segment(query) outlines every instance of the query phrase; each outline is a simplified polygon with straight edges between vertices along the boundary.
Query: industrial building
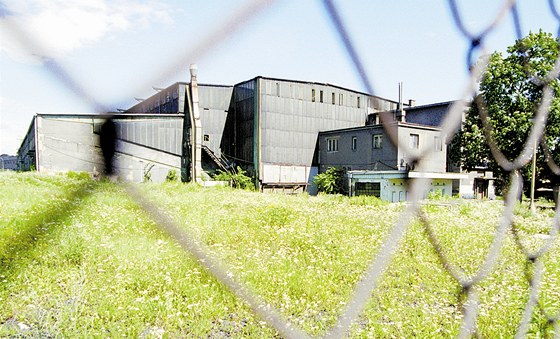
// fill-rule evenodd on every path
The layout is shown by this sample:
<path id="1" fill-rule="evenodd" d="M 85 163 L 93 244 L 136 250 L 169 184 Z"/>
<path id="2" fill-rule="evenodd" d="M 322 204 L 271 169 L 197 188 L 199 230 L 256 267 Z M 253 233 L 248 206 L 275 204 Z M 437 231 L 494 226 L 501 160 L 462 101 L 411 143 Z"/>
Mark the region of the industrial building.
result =
<path id="1" fill-rule="evenodd" d="M 429 178 L 432 182 L 431 192 L 438 190 L 444 195 L 452 195 L 453 182 L 468 178 L 465 174 L 446 172 L 447 149 L 443 143 L 440 129 L 435 127 L 398 121 L 393 121 L 384 125 L 378 124 L 361 127 L 328 131 L 319 133 L 319 161 L 321 171 L 325 171 L 328 167 L 338 167 L 346 170 L 348 195 L 352 196 L 357 195 L 373 195 L 392 202 L 406 201 L 408 197 L 408 179 L 415 178 Z M 423 158 L 421 163 L 417 164 L 410 162 L 411 156 L 414 152 L 426 154 Z"/>
<path id="2" fill-rule="evenodd" d="M 6 154 L 2 154 L 1 156 L 0 154 L 0 170 L 8 170 L 13 171 L 17 170 L 17 156 L 10 155 Z"/>
<path id="3" fill-rule="evenodd" d="M 373 194 L 392 201 L 406 200 L 406 187 L 399 191 L 380 189 L 390 184 L 402 186 L 405 180 L 421 173 L 432 173 L 430 177 L 444 193 L 455 191 L 464 175 L 447 173 L 446 147 L 437 127 L 443 120 L 451 102 L 417 107 L 412 100 L 405 104 L 330 84 L 270 78 L 260 76 L 232 86 L 198 84 L 196 66 L 191 66 L 191 81 L 176 83 L 166 88 L 154 88 L 156 94 L 117 114 L 111 114 L 116 127 L 117 139 L 115 165 L 121 177 L 131 181 L 163 181 L 171 169 L 180 172 L 183 181 L 195 181 L 204 185 L 212 184 L 212 176 L 217 170 L 230 171 L 239 166 L 255 179 L 255 186 L 262 191 L 313 192 L 313 177 L 330 166 L 344 167 L 348 172 L 348 190 L 350 195 Z M 96 174 L 103 171 L 103 159 L 99 145 L 99 129 L 106 117 L 94 114 L 36 114 L 18 152 L 18 167 L 23 170 L 34 167 L 41 172 L 86 171 Z M 429 144 L 436 149 L 422 162 L 426 168 L 413 168 L 407 161 L 407 151 L 401 146 L 415 143 L 417 149 Z M 378 118 L 383 111 L 393 115 L 393 121 L 384 128 Z M 390 128 L 399 139 L 397 147 L 386 134 Z M 381 177 L 393 180 L 382 183 Z"/>
<path id="4" fill-rule="evenodd" d="M 99 143 L 99 133 L 105 118 L 97 114 L 51 114 L 37 113 L 34 118 L 18 152 L 18 165 L 21 170 L 35 169 L 40 172 L 51 173 L 70 171 L 84 171 L 100 175 L 104 169 L 104 162 Z M 181 151 L 183 120 L 183 115 L 125 114 L 113 114 L 113 118 L 117 127 L 118 140 L 116 145 L 115 166 L 123 178 L 130 181 L 141 182 L 148 176 L 155 181 L 163 181 L 170 170 L 181 171 Z"/>
<path id="5" fill-rule="evenodd" d="M 197 84 L 196 68 L 192 68 L 190 83 L 178 83 L 164 89 L 158 89 L 158 93 L 125 111 L 127 113 L 138 113 L 143 112 L 185 114 L 186 147 L 183 168 L 184 179 L 205 183 L 214 170 L 241 167 L 254 177 L 257 188 L 263 191 L 276 190 L 295 192 L 303 192 L 312 185 L 313 177 L 318 173 L 317 152 L 317 138 L 320 131 L 361 126 L 365 126 L 368 117 L 371 113 L 397 109 L 398 102 L 329 84 L 262 77 L 256 77 L 233 86 Z"/>

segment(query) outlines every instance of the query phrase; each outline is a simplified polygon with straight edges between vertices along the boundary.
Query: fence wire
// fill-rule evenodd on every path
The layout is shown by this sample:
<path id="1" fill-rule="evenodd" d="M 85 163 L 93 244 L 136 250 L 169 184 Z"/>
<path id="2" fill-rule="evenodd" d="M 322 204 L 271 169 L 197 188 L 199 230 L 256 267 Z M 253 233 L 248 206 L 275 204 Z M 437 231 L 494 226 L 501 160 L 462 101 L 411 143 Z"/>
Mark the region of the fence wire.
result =
<path id="1" fill-rule="evenodd" d="M 560 338 L 560 313 L 549 314 L 539 298 L 544 269 L 542 259 L 559 239 L 560 229 L 560 205 L 556 206 L 550 232 L 544 243 L 539 249 L 532 251 L 526 247 L 520 237 L 520 228 L 513 221 L 515 203 L 520 192 L 521 180 L 520 169 L 530 161 L 537 143 L 542 147 L 547 164 L 553 173 L 560 176 L 560 166 L 554 162 L 543 136 L 553 96 L 552 82 L 557 81 L 560 70 L 560 57 L 543 82 L 543 94 L 529 135 L 519 156 L 511 162 L 502 152 L 494 139 L 485 102 L 480 96 L 474 103 L 478 108 L 486 140 L 493 156 L 501 168 L 510 173 L 510 182 L 504 202 L 505 206 L 500 222 L 496 227 L 492 242 L 477 272 L 470 276 L 452 262 L 445 253 L 428 215 L 421 207 L 418 200 L 428 188 L 430 181 L 426 179 L 413 179 L 410 183 L 411 200 L 383 241 L 379 253 L 371 253 L 372 260 L 335 325 L 326 333 L 326 337 L 335 338 L 347 336 L 352 324 L 357 321 L 374 292 L 381 277 L 398 249 L 400 242 L 413 220 L 419 220 L 442 266 L 462 289 L 457 298 L 458 304 L 462 305 L 463 319 L 459 334 L 461 338 L 478 335 L 476 322 L 479 311 L 479 296 L 477 288 L 493 271 L 508 234 L 512 233 L 517 246 L 524 256 L 526 262 L 525 277 L 529 285 L 529 296 L 524 308 L 516 337 L 521 338 L 526 336 L 535 308 L 545 317 L 554 331 L 554 336 Z M 128 194 L 150 215 L 160 228 L 173 238 L 211 274 L 251 308 L 254 313 L 285 337 L 294 338 L 309 337 L 307 333 L 286 321 L 281 312 L 268 304 L 241 282 L 236 280 L 228 273 L 227 266 L 211 255 L 205 246 L 191 239 L 157 207 L 149 201 L 130 185 L 125 185 Z M 467 29 L 456 0 L 448 0 L 450 15 L 469 47 L 466 56 L 466 67 L 471 74 L 464 90 L 464 97 L 471 97 L 477 90 L 477 81 L 487 68 L 489 60 L 484 43 L 486 38 L 508 15 L 512 16 L 515 33 L 518 39 L 522 38 L 521 19 L 518 12 L 515 0 L 504 0 L 499 12 L 481 32 L 473 33 Z M 194 61 L 198 61 L 224 41 L 234 36 L 240 28 L 269 8 L 276 1 L 270 0 L 254 0 L 234 13 L 197 45 L 187 50 L 175 61 L 162 70 L 160 81 L 178 70 L 183 70 Z M 370 95 L 375 95 L 369 76 L 344 24 L 343 19 L 332 0 L 323 0 L 327 20 L 331 22 L 340 40 L 340 46 L 346 51 L 358 77 Z M 106 118 L 109 110 L 86 91 L 58 61 L 45 55 L 39 55 L 48 71 L 66 87 Z M 468 102 L 456 101 L 440 126 L 443 135 L 449 139 L 460 126 Z M 42 43 L 13 21 L 8 28 L 11 34 L 30 51 L 40 50 Z M 420 153 L 412 153 L 412 162 L 420 163 L 435 150 L 426 150 Z M 558 23 L 560 37 L 560 15 L 553 0 L 548 0 L 550 11 Z M 392 142 L 400 148 L 408 145 L 399 145 L 395 132 L 389 128 L 385 128 Z M 10 14 L 6 6 L 0 3 L 0 18 Z M 387 124 L 389 118 L 381 116 L 383 124 Z M 483 56 L 474 61 L 475 53 Z"/>

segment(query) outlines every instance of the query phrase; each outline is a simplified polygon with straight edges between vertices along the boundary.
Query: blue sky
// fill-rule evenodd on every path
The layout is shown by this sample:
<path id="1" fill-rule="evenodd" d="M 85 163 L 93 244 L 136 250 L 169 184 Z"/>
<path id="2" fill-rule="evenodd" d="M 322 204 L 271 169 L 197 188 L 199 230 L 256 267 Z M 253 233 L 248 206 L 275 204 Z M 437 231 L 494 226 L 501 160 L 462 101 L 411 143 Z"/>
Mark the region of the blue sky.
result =
<path id="1" fill-rule="evenodd" d="M 146 1 L 132 0 L 0 0 L 0 8 L 4 13 L 0 18 L 0 153 L 15 154 L 35 112 L 96 112 L 95 107 L 76 95 L 45 67 L 38 55 L 54 58 L 94 99 L 109 109 L 127 108 L 135 103 L 134 97 L 145 98 L 156 92 L 151 87 L 165 87 L 177 81 L 188 81 L 189 63 L 198 63 L 200 83 L 234 84 L 259 75 L 298 80 L 325 82 L 353 89 L 365 91 L 330 21 L 321 1 L 307 0 L 264 1 L 265 5 L 253 15 L 224 30 L 231 32 L 198 54 L 191 51 L 202 44 L 242 9 L 252 5 L 255 1 L 208 0 L 204 1 L 174 0 Z M 394 100 L 398 99 L 398 82 L 404 82 L 404 99 L 415 99 L 418 104 L 426 104 L 462 98 L 467 80 L 466 55 L 469 44 L 454 24 L 447 0 L 362 0 L 333 1 L 341 15 L 373 86 L 374 94 Z M 520 0 L 518 4 L 523 34 L 541 29 L 555 34 L 559 27 L 549 9 L 547 0 Z M 471 32 L 478 33 L 493 20 L 503 2 L 496 0 L 457 0 L 465 24 Z M 486 51 L 503 51 L 515 41 L 516 36 L 511 17 L 507 15 L 485 41 Z M 23 44 L 14 36 L 16 31 L 24 31 L 33 44 Z"/>

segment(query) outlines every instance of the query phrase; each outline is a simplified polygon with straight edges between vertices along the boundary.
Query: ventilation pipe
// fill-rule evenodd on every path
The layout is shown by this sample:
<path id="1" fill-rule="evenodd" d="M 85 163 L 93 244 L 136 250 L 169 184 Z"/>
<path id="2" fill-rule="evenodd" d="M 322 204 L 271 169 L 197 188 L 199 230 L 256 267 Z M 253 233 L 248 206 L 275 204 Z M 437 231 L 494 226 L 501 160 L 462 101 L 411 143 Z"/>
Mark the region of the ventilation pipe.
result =
<path id="1" fill-rule="evenodd" d="M 404 122 L 406 121 L 406 114 L 403 107 L 403 82 L 399 82 L 399 106 L 398 113 L 399 121 Z"/>
<path id="2" fill-rule="evenodd" d="M 190 69 L 191 80 L 190 81 L 190 88 L 192 104 L 191 119 L 193 125 L 191 129 L 191 133 L 192 142 L 191 140 L 192 150 L 191 160 L 192 166 L 192 180 L 199 183 L 202 183 L 202 158 L 201 154 L 202 150 L 202 126 L 200 116 L 198 87 L 197 76 L 197 71 L 198 69 L 196 64 L 191 64 Z"/>

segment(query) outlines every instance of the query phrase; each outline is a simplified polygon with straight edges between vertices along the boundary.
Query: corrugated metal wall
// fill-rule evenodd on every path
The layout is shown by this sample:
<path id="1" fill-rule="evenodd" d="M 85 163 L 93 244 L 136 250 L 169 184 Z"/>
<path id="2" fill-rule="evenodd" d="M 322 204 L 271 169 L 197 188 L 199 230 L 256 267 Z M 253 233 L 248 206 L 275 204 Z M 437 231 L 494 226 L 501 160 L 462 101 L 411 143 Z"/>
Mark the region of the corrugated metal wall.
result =
<path id="1" fill-rule="evenodd" d="M 262 163 L 287 164 L 310 166 L 314 155 L 318 132 L 336 129 L 353 127 L 364 126 L 369 111 L 379 109 L 367 106 L 371 103 L 375 103 L 379 108 L 384 101 L 378 98 L 369 98 L 363 94 L 332 86 L 310 83 L 303 83 L 270 79 L 262 79 L 261 92 L 261 133 Z M 386 106 L 391 106 L 393 102 L 386 101 Z"/>
<path id="2" fill-rule="evenodd" d="M 255 91 L 257 80 L 253 79 L 246 82 L 236 85 L 233 90 L 233 103 L 230 107 L 227 118 L 223 137 L 220 146 L 223 153 L 238 164 L 242 165 L 251 171 L 254 171 L 254 139 L 255 125 Z"/>
<path id="3" fill-rule="evenodd" d="M 184 95 L 186 83 L 176 83 L 166 88 L 158 90 L 155 94 L 133 106 L 126 111 L 128 113 L 160 113 L 164 114 L 183 113 L 184 109 L 185 96 Z"/>
<path id="4" fill-rule="evenodd" d="M 34 117 L 31 123 L 27 133 L 18 151 L 17 158 L 17 169 L 26 171 L 31 169 L 31 166 L 35 166 L 36 151 L 35 148 L 35 131 L 36 117 Z"/>
<path id="5" fill-rule="evenodd" d="M 183 115 L 173 116 L 166 116 L 156 115 L 149 117 L 145 115 L 122 117 L 114 118 L 117 129 L 117 144 L 115 158 L 115 165 L 121 176 L 130 181 L 143 181 L 145 172 L 149 169 L 153 181 L 163 181 L 170 169 L 180 170 Z M 39 170 L 46 172 L 84 171 L 91 172 L 101 172 L 104 168 L 102 155 L 99 146 L 99 137 L 98 133 L 104 120 L 93 116 L 64 115 L 38 115 L 36 122 L 37 134 L 39 139 L 37 154 L 39 161 Z"/>
<path id="6" fill-rule="evenodd" d="M 129 142 L 152 148 L 177 155 L 181 155 L 182 127 L 182 115 L 181 118 L 165 118 L 161 119 L 149 118 L 121 119 L 116 119 L 115 122 L 117 129 L 117 135 L 120 140 Z"/>
<path id="7" fill-rule="evenodd" d="M 231 102 L 233 93 L 233 86 L 221 86 L 199 85 L 199 99 L 203 136 L 203 144 L 207 146 L 219 157 L 221 154 L 220 146 L 222 139 L 227 117 Z"/>

